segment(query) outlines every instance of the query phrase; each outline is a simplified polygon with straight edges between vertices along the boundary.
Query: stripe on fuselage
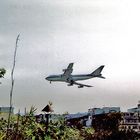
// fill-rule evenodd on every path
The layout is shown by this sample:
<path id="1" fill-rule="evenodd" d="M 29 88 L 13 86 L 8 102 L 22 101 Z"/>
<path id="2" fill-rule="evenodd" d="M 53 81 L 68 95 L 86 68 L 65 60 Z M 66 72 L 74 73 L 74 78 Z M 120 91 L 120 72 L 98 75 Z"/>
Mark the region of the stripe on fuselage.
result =
<path id="1" fill-rule="evenodd" d="M 72 80 L 76 81 L 79 80 L 84 80 L 92 78 L 94 76 L 88 75 L 71 75 Z"/>

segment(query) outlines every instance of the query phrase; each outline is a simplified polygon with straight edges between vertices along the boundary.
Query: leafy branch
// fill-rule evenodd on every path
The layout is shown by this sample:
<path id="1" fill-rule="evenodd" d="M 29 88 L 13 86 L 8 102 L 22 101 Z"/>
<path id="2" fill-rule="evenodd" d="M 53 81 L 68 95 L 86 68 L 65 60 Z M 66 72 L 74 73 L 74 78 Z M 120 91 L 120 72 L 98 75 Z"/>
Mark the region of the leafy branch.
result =
<path id="1" fill-rule="evenodd" d="M 3 68 L 0 68 L 0 78 L 4 78 L 4 76 L 6 72 L 7 71 Z M 0 83 L 1 85 L 1 81 Z"/>

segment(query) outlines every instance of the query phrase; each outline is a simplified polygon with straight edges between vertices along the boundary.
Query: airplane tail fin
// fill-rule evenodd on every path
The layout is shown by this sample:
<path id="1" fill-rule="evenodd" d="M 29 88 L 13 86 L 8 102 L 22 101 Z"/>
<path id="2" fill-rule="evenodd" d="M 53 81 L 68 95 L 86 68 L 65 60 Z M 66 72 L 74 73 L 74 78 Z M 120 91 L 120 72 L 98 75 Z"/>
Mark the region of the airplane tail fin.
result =
<path id="1" fill-rule="evenodd" d="M 91 73 L 91 74 L 93 77 L 97 77 L 105 79 L 105 77 L 103 77 L 101 73 L 104 67 L 104 65 L 101 66 Z"/>

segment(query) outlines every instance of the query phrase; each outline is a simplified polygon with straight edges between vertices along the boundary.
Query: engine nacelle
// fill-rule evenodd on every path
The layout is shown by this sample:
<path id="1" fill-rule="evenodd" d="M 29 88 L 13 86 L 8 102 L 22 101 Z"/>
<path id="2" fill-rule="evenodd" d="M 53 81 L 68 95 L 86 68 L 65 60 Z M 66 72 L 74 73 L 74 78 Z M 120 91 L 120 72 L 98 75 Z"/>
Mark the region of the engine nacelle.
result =
<path id="1" fill-rule="evenodd" d="M 83 88 L 84 86 L 83 85 L 79 85 L 78 88 Z"/>
<path id="2" fill-rule="evenodd" d="M 72 86 L 74 85 L 70 83 L 69 85 L 68 83 L 68 86 Z"/>

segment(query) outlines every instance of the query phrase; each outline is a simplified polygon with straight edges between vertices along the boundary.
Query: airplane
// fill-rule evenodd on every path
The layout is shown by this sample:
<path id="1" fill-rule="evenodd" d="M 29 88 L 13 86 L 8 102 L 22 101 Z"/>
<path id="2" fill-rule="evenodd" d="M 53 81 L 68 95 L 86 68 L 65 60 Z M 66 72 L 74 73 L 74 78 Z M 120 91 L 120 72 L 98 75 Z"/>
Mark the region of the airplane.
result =
<path id="1" fill-rule="evenodd" d="M 68 86 L 78 85 L 78 88 L 89 87 L 93 87 L 90 85 L 82 84 L 75 81 L 83 80 L 85 80 L 89 79 L 94 78 L 96 77 L 105 79 L 106 78 L 102 76 L 101 71 L 103 70 L 104 66 L 105 65 L 102 65 L 96 69 L 96 70 L 89 74 L 83 74 L 75 75 L 71 75 L 71 74 L 73 71 L 73 64 L 75 63 L 70 63 L 66 69 L 63 69 L 63 72 L 65 73 L 58 75 L 51 75 L 45 78 L 46 80 L 50 81 L 50 83 L 54 81 L 64 82 L 68 83 Z"/>

